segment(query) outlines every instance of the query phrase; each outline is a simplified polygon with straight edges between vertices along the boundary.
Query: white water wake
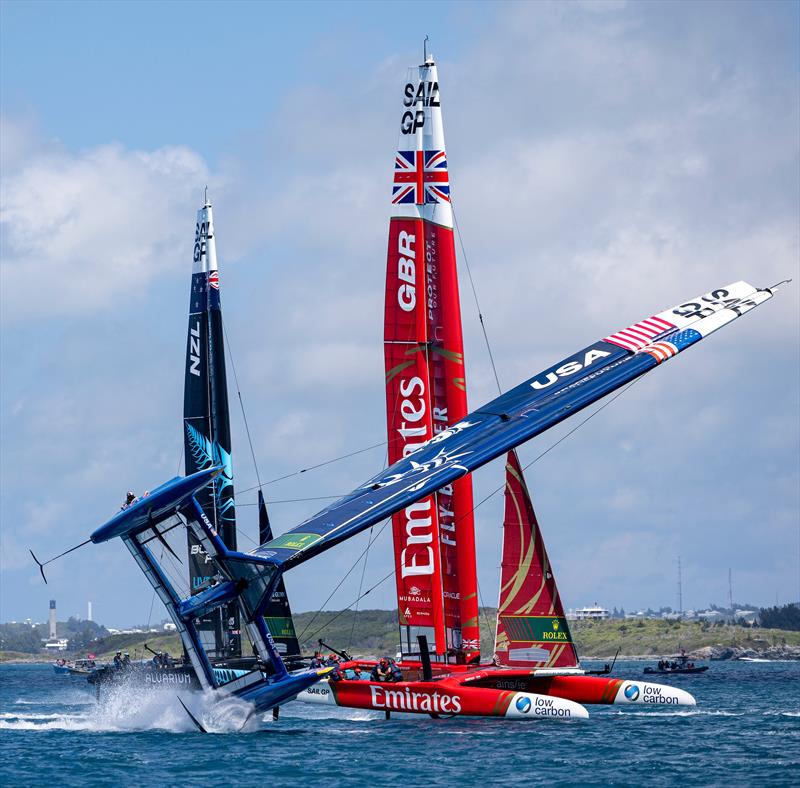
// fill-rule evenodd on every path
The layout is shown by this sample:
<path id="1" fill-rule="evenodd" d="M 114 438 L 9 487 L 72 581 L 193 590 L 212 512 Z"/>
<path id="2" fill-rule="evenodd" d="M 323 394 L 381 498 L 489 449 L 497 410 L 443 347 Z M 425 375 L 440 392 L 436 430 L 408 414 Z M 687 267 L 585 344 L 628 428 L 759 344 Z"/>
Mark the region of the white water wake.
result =
<path id="1" fill-rule="evenodd" d="M 246 731 L 258 730 L 262 721 L 256 714 L 251 718 L 252 705 L 235 698 L 217 699 L 210 695 L 198 693 L 143 692 L 128 686 L 104 688 L 100 702 L 82 695 L 75 699 L 62 697 L 38 700 L 18 699 L 14 704 L 19 710 L 0 712 L 0 730 L 123 732 L 139 732 L 158 730 L 176 733 L 197 732 L 196 727 L 179 701 L 178 696 L 208 733 L 231 733 L 241 731 L 247 722 Z"/>

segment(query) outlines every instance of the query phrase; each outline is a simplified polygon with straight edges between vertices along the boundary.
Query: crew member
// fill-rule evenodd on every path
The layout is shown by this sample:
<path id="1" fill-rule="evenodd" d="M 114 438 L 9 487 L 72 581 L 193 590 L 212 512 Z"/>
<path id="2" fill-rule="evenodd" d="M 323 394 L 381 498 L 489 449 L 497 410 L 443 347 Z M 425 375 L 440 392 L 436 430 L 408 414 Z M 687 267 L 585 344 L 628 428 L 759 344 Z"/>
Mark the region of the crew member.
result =
<path id="1" fill-rule="evenodd" d="M 130 655 L 127 651 L 125 653 L 122 660 L 122 667 L 127 668 L 131 668 L 131 660 Z"/>
<path id="2" fill-rule="evenodd" d="M 324 666 L 324 661 L 321 652 L 317 651 L 314 655 L 310 663 L 310 668 L 320 668 Z"/>
<path id="3" fill-rule="evenodd" d="M 390 659 L 389 663 L 391 670 L 391 681 L 395 682 L 399 682 L 403 680 L 403 676 L 401 671 L 395 662 L 395 661 Z"/>
<path id="4" fill-rule="evenodd" d="M 114 656 L 113 663 L 115 669 L 122 669 L 123 666 L 122 653 L 121 651 L 117 651 Z"/>
<path id="5" fill-rule="evenodd" d="M 380 682 L 388 682 L 392 681 L 392 667 L 389 663 L 388 659 L 384 657 L 380 659 L 379 663 L 373 668 L 371 675 L 372 680 Z"/>

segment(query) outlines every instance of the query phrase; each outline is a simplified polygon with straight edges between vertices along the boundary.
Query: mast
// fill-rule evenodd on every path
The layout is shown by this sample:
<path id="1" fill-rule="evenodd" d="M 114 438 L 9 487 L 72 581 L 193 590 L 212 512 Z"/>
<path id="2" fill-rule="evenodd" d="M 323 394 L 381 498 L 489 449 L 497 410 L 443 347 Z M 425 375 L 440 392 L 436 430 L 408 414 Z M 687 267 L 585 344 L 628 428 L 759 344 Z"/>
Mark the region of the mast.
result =
<path id="1" fill-rule="evenodd" d="M 516 451 L 507 454 L 500 591 L 495 640 L 495 659 L 498 664 L 519 667 L 573 668 L 579 666 L 579 661 L 533 506 Z"/>
<path id="2" fill-rule="evenodd" d="M 263 614 L 265 622 L 281 656 L 300 656 L 300 650 L 284 580 L 282 575 Z M 259 488 L 258 495 L 259 525 L 259 545 L 272 540 L 273 536 L 268 513 L 262 492 Z"/>
<path id="3" fill-rule="evenodd" d="M 211 203 L 206 199 L 204 206 L 198 211 L 195 232 L 184 391 L 184 419 L 185 471 L 187 475 L 220 464 L 224 469 L 213 485 L 199 492 L 196 498 L 228 548 L 236 550 L 236 530 L 229 413 L 220 294 L 220 287 Z M 214 657 L 241 656 L 238 609 L 232 603 L 228 608 L 213 612 L 198 622 L 199 635 L 206 651 Z M 189 571 L 191 591 L 194 595 L 207 588 L 213 578 L 213 564 L 190 532 L 189 537 Z"/>
<path id="4" fill-rule="evenodd" d="M 438 76 L 434 60 L 426 54 L 425 63 L 411 71 L 404 87 L 399 142 L 395 159 L 387 267 L 384 337 L 390 463 L 395 462 L 466 415 L 467 408 L 462 335 L 449 181 L 442 123 Z M 426 634 L 440 660 L 449 654 L 469 660 L 479 659 L 478 611 L 471 479 L 467 477 L 414 504 L 393 518 L 394 549 L 402 649 L 405 654 L 416 650 L 416 635 Z"/>

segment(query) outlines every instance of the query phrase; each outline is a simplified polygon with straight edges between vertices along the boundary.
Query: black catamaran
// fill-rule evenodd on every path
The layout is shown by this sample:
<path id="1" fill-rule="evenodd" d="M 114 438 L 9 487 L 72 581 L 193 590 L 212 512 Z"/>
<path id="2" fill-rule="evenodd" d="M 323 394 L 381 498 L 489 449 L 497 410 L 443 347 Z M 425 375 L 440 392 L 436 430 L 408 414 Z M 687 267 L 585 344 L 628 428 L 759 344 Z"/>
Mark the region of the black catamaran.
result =
<path id="1" fill-rule="evenodd" d="M 212 207 L 207 198 L 197 214 L 194 235 L 193 258 L 185 366 L 183 421 L 185 476 L 220 468 L 212 483 L 198 491 L 195 497 L 203 513 L 229 550 L 237 550 L 237 531 L 232 462 L 231 434 L 225 353 L 225 342 Z M 201 647 L 208 657 L 210 669 L 221 676 L 239 675 L 252 666 L 257 656 L 249 638 L 242 644 L 241 612 L 235 599 L 196 617 L 194 624 Z M 263 613 L 264 622 L 273 639 L 275 648 L 290 668 L 301 666 L 300 650 L 282 577 Z M 146 684 L 200 687 L 185 653 L 182 663 L 137 665 L 137 670 L 121 673 L 111 668 L 95 671 L 89 679 L 92 684 L 137 680 Z M 186 528 L 188 543 L 188 592 L 195 597 L 221 581 L 219 570 L 192 528 Z M 273 540 L 273 535 L 264 497 L 258 489 L 258 544 Z M 187 569 L 181 560 L 183 573 Z"/>

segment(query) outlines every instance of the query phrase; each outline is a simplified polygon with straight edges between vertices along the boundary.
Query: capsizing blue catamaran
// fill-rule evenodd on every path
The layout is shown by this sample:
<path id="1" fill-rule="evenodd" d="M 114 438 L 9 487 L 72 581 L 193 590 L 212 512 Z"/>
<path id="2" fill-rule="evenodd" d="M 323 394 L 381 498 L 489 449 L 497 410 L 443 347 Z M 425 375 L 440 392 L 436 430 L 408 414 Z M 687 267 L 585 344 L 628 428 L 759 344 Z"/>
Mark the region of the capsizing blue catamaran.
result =
<path id="1" fill-rule="evenodd" d="M 500 456 L 632 382 L 772 298 L 777 286 L 762 289 L 740 281 L 714 290 L 645 319 L 592 344 L 556 363 L 476 410 L 293 529 L 244 554 L 223 539 L 225 521 L 213 523 L 201 502 L 223 499 L 218 492 L 231 483 L 225 455 L 211 447 L 205 455 L 213 460 L 187 476 L 172 478 L 98 528 L 87 541 L 100 543 L 121 537 L 171 615 L 201 688 L 215 699 L 234 697 L 250 703 L 255 714 L 283 705 L 327 674 L 329 670 L 288 670 L 264 619 L 285 573 Z M 228 623 L 228 642 L 238 616 L 257 654 L 254 665 L 234 676 L 214 671 L 205 622 L 222 611 Z M 165 542 L 176 531 L 185 531 L 197 554 L 202 554 L 205 580 L 189 593 L 180 594 L 161 564 L 175 555 Z M 476 693 L 487 690 L 464 683 L 459 707 L 479 716 L 497 714 L 497 710 L 483 710 Z M 531 705 L 529 698 L 518 698 L 523 704 L 512 704 L 509 697 L 506 711 Z"/>

